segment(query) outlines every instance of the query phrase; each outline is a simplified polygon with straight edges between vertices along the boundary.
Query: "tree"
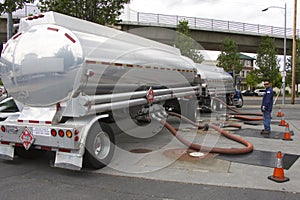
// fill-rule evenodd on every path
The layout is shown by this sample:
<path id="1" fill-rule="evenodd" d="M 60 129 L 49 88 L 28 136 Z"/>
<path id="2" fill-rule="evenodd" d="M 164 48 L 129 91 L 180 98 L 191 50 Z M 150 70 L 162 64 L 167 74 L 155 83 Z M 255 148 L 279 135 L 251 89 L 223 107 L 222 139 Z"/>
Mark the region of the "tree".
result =
<path id="1" fill-rule="evenodd" d="M 252 90 L 259 82 L 259 80 L 257 74 L 257 70 L 254 70 L 252 71 L 251 72 L 247 74 L 246 79 L 247 85 L 249 85 Z"/>
<path id="2" fill-rule="evenodd" d="M 120 21 L 116 18 L 121 14 L 120 10 L 124 8 L 124 4 L 129 3 L 131 0 L 39 0 L 40 4 L 39 7 L 42 12 L 49 11 L 53 11 L 68 15 L 96 23 L 104 25 L 105 24 L 114 24 Z"/>
<path id="3" fill-rule="evenodd" d="M 275 42 L 274 38 L 270 38 L 269 36 L 263 36 L 259 45 L 258 50 L 256 62 L 256 64 L 259 68 L 258 73 L 259 71 L 259 75 L 260 81 L 269 80 L 272 84 L 275 88 L 275 86 L 279 86 L 280 88 L 281 82 L 281 76 L 279 72 L 279 60 L 276 55 L 276 51 Z"/>
<path id="4" fill-rule="evenodd" d="M 233 76 L 235 76 L 235 74 L 239 74 L 243 67 L 243 66 L 240 62 L 240 60 L 236 43 L 231 39 L 226 37 L 222 43 L 221 52 L 218 56 L 217 61 L 218 61 L 217 66 L 220 67 L 224 68 L 225 71 L 229 72 L 233 72 Z"/>
<path id="5" fill-rule="evenodd" d="M 0 10 L 1 14 L 6 13 L 7 13 L 7 28 L 8 26 L 7 33 L 7 37 L 10 38 L 13 34 L 13 21 L 12 12 L 13 12 L 19 9 L 22 9 L 26 3 L 32 3 L 35 1 L 33 0 L 6 0 L 2 3 L 0 3 Z"/>
<path id="6" fill-rule="evenodd" d="M 22 9 L 26 3 L 32 3 L 35 1 L 33 0 L 6 0 L 2 3 L 0 3 L 0 10 L 1 14 L 6 13 L 10 13 L 15 11 L 19 9 Z"/>
<path id="7" fill-rule="evenodd" d="M 204 59 L 200 52 L 198 46 L 200 45 L 192 39 L 191 36 L 188 24 L 188 21 L 184 20 L 181 20 L 177 26 L 177 30 L 175 40 L 175 46 L 180 49 L 182 55 L 191 58 L 194 62 L 198 63 L 202 63 Z"/>

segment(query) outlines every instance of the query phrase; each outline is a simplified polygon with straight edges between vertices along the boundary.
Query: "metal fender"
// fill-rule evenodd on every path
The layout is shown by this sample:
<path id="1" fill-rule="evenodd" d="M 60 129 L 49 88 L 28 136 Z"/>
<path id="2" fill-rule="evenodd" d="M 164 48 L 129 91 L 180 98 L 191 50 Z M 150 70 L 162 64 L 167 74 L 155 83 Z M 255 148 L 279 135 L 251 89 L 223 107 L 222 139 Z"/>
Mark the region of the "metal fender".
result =
<path id="1" fill-rule="evenodd" d="M 109 115 L 107 114 L 103 114 L 99 115 L 90 115 L 78 118 L 71 122 L 72 121 L 67 122 L 66 124 L 74 125 L 75 124 L 79 124 L 77 125 L 82 127 L 82 128 L 80 132 L 81 136 L 80 141 L 80 146 L 79 154 L 82 155 L 84 154 L 85 148 L 86 139 L 89 131 L 93 124 L 97 121 L 101 119 L 103 119 L 109 117 Z"/>

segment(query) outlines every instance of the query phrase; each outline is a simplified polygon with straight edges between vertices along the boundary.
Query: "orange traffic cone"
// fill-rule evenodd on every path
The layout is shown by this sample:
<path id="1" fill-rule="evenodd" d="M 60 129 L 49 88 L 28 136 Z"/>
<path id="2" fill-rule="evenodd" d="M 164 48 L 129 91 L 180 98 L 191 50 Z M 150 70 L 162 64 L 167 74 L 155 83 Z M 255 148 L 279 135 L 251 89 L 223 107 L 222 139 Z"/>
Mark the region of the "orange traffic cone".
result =
<path id="1" fill-rule="evenodd" d="M 282 111 L 281 113 L 281 108 L 280 106 L 277 114 L 277 117 L 283 117 L 284 115 Z"/>
<path id="2" fill-rule="evenodd" d="M 277 159 L 275 165 L 276 165 L 274 169 L 273 175 L 268 177 L 268 179 L 272 180 L 276 182 L 280 183 L 284 182 L 289 181 L 289 178 L 285 177 L 284 175 L 284 171 L 282 163 L 282 155 L 280 151 L 277 154 Z"/>
<path id="3" fill-rule="evenodd" d="M 284 114 L 282 114 L 282 115 L 279 126 L 286 126 L 286 123 L 284 118 Z"/>
<path id="4" fill-rule="evenodd" d="M 284 134 L 283 140 L 291 141 L 294 139 L 291 139 L 291 136 L 289 128 L 289 124 L 287 122 Z"/>

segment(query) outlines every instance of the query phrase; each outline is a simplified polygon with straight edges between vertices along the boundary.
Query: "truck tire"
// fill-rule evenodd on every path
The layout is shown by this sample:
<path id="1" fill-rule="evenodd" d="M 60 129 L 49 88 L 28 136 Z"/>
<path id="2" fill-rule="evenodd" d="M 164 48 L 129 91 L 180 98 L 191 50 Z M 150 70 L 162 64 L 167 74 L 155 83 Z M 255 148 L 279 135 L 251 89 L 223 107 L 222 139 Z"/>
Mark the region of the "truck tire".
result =
<path id="1" fill-rule="evenodd" d="M 211 98 L 210 109 L 211 107 L 212 112 L 217 111 L 218 107 L 218 103 L 215 99 L 214 101 L 214 98 Z"/>
<path id="2" fill-rule="evenodd" d="M 241 103 L 238 105 L 236 105 L 236 108 L 242 108 L 243 107 L 243 103 L 244 103 L 242 96 L 240 99 Z"/>
<path id="3" fill-rule="evenodd" d="M 100 123 L 96 122 L 90 129 L 87 137 L 86 144 L 86 150 L 84 156 L 84 166 L 91 168 L 99 169 L 105 167 L 111 160 L 113 156 L 114 152 L 114 146 L 115 140 L 114 135 L 112 130 L 108 125 L 104 123 L 100 125 Z"/>
<path id="4" fill-rule="evenodd" d="M 27 150 L 23 147 L 15 147 L 15 151 L 16 155 L 17 155 L 22 158 L 31 159 L 38 158 L 44 155 L 45 153 L 45 151 L 37 149 L 31 148 Z"/>

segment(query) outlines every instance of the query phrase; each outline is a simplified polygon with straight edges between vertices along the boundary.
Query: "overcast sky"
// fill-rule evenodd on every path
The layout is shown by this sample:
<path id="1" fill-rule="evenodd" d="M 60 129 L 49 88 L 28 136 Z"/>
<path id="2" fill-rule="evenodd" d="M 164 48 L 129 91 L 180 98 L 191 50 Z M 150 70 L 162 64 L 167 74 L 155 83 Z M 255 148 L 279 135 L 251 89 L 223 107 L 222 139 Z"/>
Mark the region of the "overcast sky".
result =
<path id="1" fill-rule="evenodd" d="M 131 0 L 129 6 L 131 10 L 138 12 L 142 12 L 159 14 L 176 15 L 192 17 L 205 18 L 240 22 L 273 26 L 284 28 L 284 7 L 286 2 L 287 10 L 287 28 L 293 28 L 294 10 L 294 0 L 254 0 L 250 1 L 242 0 Z M 205 55 L 206 59 L 215 60 L 220 52 L 208 52 L 208 56 Z M 300 1 L 298 1 L 297 10 L 298 10 L 297 17 L 297 29 L 300 29 Z M 262 12 L 263 9 L 274 6 L 282 8 L 270 8 L 266 11 Z M 257 54 L 246 54 L 255 58 Z M 281 63 L 283 63 L 282 56 L 279 56 Z"/>
<path id="2" fill-rule="evenodd" d="M 243 0 L 131 0 L 129 7 L 133 12 L 142 12 L 159 14 L 176 15 L 192 17 L 205 18 L 240 22 L 273 26 L 284 28 L 284 5 L 287 4 L 287 28 L 293 28 L 294 8 L 294 0 L 253 0 L 249 1 Z M 300 1 L 298 1 L 297 29 L 300 29 Z M 27 8 L 29 12 L 36 12 L 35 8 L 29 5 Z M 262 9 L 273 6 L 282 8 L 271 8 L 263 13 Z M 211 53 L 211 59 L 216 59 L 218 53 Z"/>
<path id="3" fill-rule="evenodd" d="M 284 4 L 287 3 L 287 28 L 292 28 L 293 26 L 294 0 L 253 0 L 249 1 L 243 0 L 131 0 L 130 8 L 138 12 L 145 12 L 161 14 L 165 14 L 206 18 L 225 20 L 249 23 L 268 25 L 273 26 L 284 27 L 284 9 L 276 8 L 270 8 L 267 12 L 262 12 L 262 9 L 272 6 L 275 6 L 284 8 Z M 297 28 L 300 28 L 299 16 Z M 298 0 L 298 10 L 300 7 L 300 3 Z M 300 14 L 300 9 L 298 12 L 298 17 Z"/>

